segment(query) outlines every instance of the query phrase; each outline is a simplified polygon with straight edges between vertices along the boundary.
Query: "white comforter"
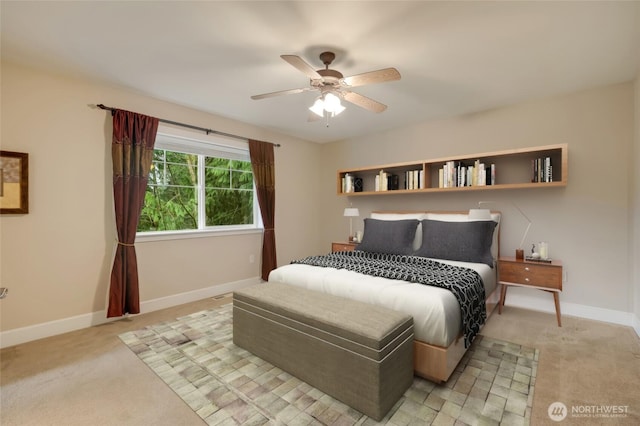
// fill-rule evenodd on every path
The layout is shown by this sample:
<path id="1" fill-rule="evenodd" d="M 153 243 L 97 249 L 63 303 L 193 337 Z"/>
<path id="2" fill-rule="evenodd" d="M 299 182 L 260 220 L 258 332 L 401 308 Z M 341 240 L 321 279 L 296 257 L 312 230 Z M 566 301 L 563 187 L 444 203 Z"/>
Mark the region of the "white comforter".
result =
<path id="1" fill-rule="evenodd" d="M 460 307 L 456 298 L 450 291 L 441 288 L 409 282 L 369 276 L 347 270 L 298 264 L 288 264 L 270 272 L 269 281 L 280 282 L 364 302 L 382 306 L 412 315 L 414 320 L 414 333 L 416 339 L 433 345 L 447 347 L 459 336 L 461 329 L 461 318 Z M 441 262 L 471 268 L 482 276 L 487 298 L 496 286 L 496 275 L 494 269 L 485 264 L 438 260 L 433 259 Z"/>

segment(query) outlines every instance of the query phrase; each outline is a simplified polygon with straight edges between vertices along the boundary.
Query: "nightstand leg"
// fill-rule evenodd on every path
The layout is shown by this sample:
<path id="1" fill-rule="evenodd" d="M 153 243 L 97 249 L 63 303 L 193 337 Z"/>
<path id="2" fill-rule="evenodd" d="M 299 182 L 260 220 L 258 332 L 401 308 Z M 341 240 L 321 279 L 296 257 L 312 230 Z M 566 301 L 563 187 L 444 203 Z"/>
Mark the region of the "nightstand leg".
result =
<path id="1" fill-rule="evenodd" d="M 500 285 L 502 285 L 499 304 L 498 306 L 499 308 L 499 314 L 501 314 L 505 299 L 506 295 L 507 285 L 503 284 Z"/>
<path id="2" fill-rule="evenodd" d="M 557 292 L 553 292 L 557 318 L 558 326 L 561 327 L 561 314 L 559 300 L 559 293 Z"/>

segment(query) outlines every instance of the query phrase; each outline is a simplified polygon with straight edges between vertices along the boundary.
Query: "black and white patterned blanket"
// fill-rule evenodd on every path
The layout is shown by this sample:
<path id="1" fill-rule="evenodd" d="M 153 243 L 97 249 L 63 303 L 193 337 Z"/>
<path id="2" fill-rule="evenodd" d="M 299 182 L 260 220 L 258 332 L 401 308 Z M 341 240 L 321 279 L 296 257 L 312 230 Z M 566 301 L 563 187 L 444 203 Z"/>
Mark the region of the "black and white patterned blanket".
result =
<path id="1" fill-rule="evenodd" d="M 470 345 L 486 319 L 485 292 L 482 280 L 479 274 L 472 269 L 450 265 L 416 256 L 374 253 L 357 251 L 336 252 L 325 255 L 313 256 L 293 261 L 293 263 L 348 270 L 372 276 L 405 281 L 444 288 L 451 291 L 457 299 L 461 308 L 463 330 L 466 348 Z"/>

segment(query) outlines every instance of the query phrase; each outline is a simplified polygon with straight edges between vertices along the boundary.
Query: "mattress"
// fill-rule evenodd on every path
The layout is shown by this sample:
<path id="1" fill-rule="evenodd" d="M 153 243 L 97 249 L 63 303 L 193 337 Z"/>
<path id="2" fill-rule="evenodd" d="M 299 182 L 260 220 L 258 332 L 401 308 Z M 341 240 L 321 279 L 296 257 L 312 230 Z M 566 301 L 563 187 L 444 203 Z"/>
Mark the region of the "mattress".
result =
<path id="1" fill-rule="evenodd" d="M 414 321 L 414 333 L 417 340 L 433 345 L 445 347 L 449 346 L 461 333 L 461 313 L 459 304 L 455 296 L 448 290 L 431 286 L 403 281 L 370 276 L 347 270 L 298 264 L 292 264 L 279 267 L 270 273 L 269 280 L 297 286 L 388 308 L 411 315 Z M 485 264 L 432 259 L 440 262 L 473 269 L 481 276 L 487 297 L 496 287 L 496 270 Z"/>

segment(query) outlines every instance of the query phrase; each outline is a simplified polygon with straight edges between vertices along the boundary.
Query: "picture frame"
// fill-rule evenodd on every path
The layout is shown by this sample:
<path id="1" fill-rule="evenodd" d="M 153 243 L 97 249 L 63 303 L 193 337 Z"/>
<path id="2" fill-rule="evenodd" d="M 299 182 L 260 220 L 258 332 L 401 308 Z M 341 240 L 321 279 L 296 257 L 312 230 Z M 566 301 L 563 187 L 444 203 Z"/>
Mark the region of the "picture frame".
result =
<path id="1" fill-rule="evenodd" d="M 28 181 L 29 172 L 28 159 L 28 154 L 24 153 L 0 150 L 0 214 L 26 214 L 29 212 Z"/>

